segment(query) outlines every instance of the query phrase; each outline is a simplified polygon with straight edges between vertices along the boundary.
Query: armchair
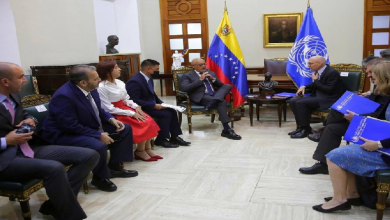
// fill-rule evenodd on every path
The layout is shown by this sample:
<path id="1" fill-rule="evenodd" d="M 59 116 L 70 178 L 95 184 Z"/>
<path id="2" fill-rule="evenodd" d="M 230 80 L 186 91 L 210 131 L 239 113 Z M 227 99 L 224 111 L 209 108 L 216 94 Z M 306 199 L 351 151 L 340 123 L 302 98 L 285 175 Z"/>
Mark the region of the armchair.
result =
<path id="1" fill-rule="evenodd" d="M 185 107 L 187 111 L 183 112 L 183 113 L 187 115 L 187 118 L 189 130 L 190 135 L 192 132 L 192 124 L 191 119 L 193 115 L 201 115 L 206 114 L 202 111 L 204 107 L 204 106 L 199 105 L 192 103 L 189 97 L 186 92 L 180 91 L 180 83 L 182 75 L 194 69 L 191 67 L 182 67 L 182 68 L 175 70 L 172 71 L 173 75 L 174 84 L 176 93 L 176 102 L 178 106 Z M 227 106 L 229 110 L 231 121 L 231 125 L 233 129 L 234 126 L 234 116 L 233 101 L 233 97 L 230 93 L 230 101 Z M 215 119 L 215 115 L 217 112 L 216 110 L 212 110 L 210 111 L 211 115 L 211 122 L 213 123 Z M 179 114 L 179 122 L 181 125 L 182 121 L 182 114 L 180 111 Z"/>

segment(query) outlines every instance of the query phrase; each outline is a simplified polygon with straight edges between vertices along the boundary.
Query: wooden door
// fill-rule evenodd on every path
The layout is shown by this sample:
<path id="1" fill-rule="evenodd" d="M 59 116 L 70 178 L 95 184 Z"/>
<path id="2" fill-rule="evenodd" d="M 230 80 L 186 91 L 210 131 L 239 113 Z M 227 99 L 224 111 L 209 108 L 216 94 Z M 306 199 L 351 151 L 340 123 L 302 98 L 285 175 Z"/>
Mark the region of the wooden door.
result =
<path id="1" fill-rule="evenodd" d="M 160 0 L 161 23 L 162 27 L 162 34 L 164 65 L 164 73 L 171 73 L 173 60 L 172 57 L 176 50 L 181 54 L 185 49 L 189 49 L 189 53 L 181 58 L 182 62 L 181 66 L 189 66 L 192 59 L 206 56 L 209 46 L 208 35 L 207 12 L 207 0 Z M 166 95 L 174 95 L 172 82 L 165 80 Z"/>
<path id="2" fill-rule="evenodd" d="M 390 48 L 390 0 L 365 0 L 365 18 L 364 47 L 363 56 L 366 57 L 372 55 L 379 56 L 380 51 Z M 364 86 L 364 91 L 370 90 L 370 82 L 367 77 Z"/>

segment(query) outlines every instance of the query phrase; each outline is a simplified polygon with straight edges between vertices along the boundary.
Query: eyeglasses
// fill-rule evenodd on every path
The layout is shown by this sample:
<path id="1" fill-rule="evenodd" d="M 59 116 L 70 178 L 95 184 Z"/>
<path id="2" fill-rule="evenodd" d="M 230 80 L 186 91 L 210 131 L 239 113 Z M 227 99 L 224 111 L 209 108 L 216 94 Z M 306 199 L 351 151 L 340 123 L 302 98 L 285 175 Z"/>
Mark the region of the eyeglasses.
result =
<path id="1" fill-rule="evenodd" d="M 201 64 L 194 64 L 200 66 L 205 66 L 207 64 L 203 63 L 199 63 Z"/>

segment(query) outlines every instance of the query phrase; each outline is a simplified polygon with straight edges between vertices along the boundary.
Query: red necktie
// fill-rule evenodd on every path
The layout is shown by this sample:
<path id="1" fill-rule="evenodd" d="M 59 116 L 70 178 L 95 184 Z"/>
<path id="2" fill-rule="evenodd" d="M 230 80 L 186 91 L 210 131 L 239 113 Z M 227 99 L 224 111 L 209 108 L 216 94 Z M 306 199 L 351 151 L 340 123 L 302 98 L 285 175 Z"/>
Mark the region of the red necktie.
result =
<path id="1" fill-rule="evenodd" d="M 24 155 L 27 157 L 33 158 L 34 156 L 34 152 L 31 148 L 27 142 L 23 144 L 20 144 L 19 146 Z M 15 111 L 11 103 L 11 101 L 8 96 L 5 100 L 6 102 L 6 106 L 11 115 L 12 120 L 12 124 L 14 124 L 15 115 Z"/>

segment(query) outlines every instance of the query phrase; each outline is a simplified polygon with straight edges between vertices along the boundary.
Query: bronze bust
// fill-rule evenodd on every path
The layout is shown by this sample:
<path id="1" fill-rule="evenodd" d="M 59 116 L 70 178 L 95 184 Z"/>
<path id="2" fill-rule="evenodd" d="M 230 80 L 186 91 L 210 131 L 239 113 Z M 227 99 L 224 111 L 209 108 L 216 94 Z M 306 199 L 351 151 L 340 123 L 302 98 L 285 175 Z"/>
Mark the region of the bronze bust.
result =
<path id="1" fill-rule="evenodd" d="M 259 86 L 261 91 L 273 91 L 273 88 L 278 85 L 278 82 L 271 80 L 272 76 L 272 74 L 268 72 L 265 75 L 265 80 L 263 82 L 259 82 L 258 84 Z"/>
<path id="2" fill-rule="evenodd" d="M 109 43 L 106 46 L 106 54 L 115 54 L 120 52 L 114 48 L 119 42 L 119 38 L 115 35 L 109 35 L 107 39 Z"/>

